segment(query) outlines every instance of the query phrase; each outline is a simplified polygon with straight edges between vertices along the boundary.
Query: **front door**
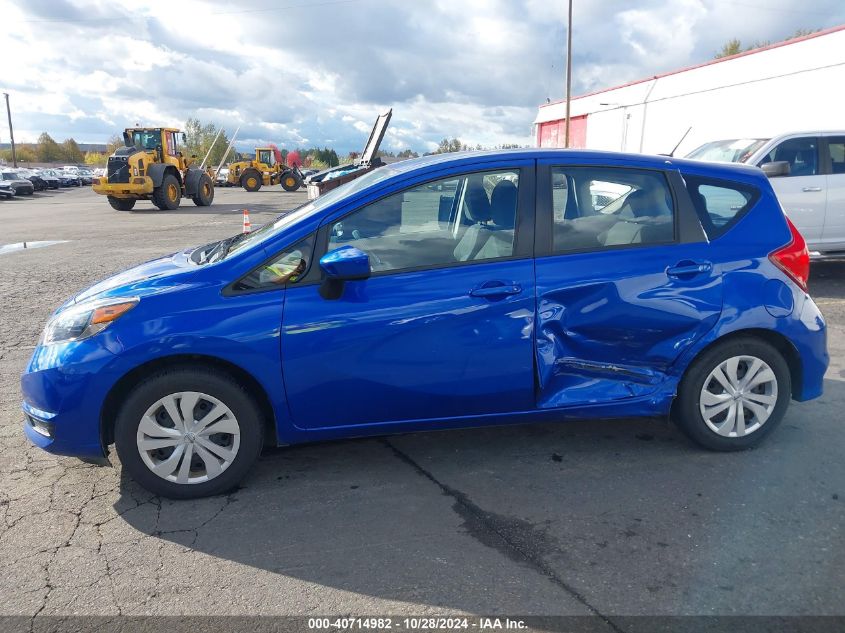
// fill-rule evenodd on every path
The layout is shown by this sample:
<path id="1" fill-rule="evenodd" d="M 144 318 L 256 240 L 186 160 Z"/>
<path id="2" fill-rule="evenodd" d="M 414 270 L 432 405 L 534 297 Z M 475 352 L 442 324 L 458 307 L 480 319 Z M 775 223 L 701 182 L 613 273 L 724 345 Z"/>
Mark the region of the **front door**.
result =
<path id="1" fill-rule="evenodd" d="M 456 175 L 412 187 L 374 202 L 328 224 L 329 250 L 350 244 L 368 253 L 373 273 L 368 280 L 346 281 L 339 299 L 322 298 L 318 285 L 289 287 L 286 292 L 281 340 L 284 382 L 292 417 L 297 427 L 313 429 L 430 421 L 434 428 L 438 419 L 524 411 L 533 408 L 533 329 L 535 314 L 534 269 L 531 257 L 533 222 L 533 160 L 506 167 Z"/>
<path id="2" fill-rule="evenodd" d="M 700 239 L 684 239 L 679 210 L 663 171 L 597 166 L 550 165 L 539 171 L 538 186 L 548 189 L 538 205 L 538 256 L 536 262 L 538 306 L 537 334 L 538 404 L 540 408 L 572 407 L 647 395 L 655 390 L 674 360 L 714 325 L 721 311 L 722 287 L 717 264 L 711 260 L 709 246 L 701 232 Z M 700 228 L 695 217 L 685 226 Z M 550 238 L 540 244 L 544 233 Z"/>

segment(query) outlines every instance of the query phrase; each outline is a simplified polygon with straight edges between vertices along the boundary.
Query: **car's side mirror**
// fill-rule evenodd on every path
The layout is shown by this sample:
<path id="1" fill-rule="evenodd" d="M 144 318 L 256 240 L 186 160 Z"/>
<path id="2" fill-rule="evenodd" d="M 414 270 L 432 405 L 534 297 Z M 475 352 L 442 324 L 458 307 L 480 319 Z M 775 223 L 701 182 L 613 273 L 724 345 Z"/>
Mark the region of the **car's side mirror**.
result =
<path id="1" fill-rule="evenodd" d="M 330 251 L 321 257 L 319 263 L 324 275 L 324 281 L 320 289 L 320 295 L 327 299 L 337 299 L 342 295 L 344 282 L 370 278 L 370 263 L 368 254 L 350 245 L 346 245 Z"/>
<path id="2" fill-rule="evenodd" d="M 790 174 L 790 163 L 787 161 L 771 161 L 760 166 L 765 175 L 770 178 L 776 177 L 787 176 Z"/>

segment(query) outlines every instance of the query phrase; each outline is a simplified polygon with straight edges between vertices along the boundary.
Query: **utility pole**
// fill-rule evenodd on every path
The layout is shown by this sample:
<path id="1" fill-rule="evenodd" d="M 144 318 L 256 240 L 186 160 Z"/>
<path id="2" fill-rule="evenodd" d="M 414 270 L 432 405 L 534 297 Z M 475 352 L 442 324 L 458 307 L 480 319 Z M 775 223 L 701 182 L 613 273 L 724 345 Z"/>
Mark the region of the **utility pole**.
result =
<path id="1" fill-rule="evenodd" d="M 15 144 L 13 132 L 12 122 L 9 101 L 9 93 L 4 93 L 6 103 L 10 136 L 12 157 L 14 167 L 17 168 L 16 157 Z"/>
<path id="2" fill-rule="evenodd" d="M 570 141 L 570 113 L 571 91 L 571 72 L 572 66 L 571 62 L 572 56 L 572 0 L 568 0 L 568 16 L 567 39 L 567 59 L 566 82 L 566 112 L 565 135 L 565 147 L 569 149 Z"/>

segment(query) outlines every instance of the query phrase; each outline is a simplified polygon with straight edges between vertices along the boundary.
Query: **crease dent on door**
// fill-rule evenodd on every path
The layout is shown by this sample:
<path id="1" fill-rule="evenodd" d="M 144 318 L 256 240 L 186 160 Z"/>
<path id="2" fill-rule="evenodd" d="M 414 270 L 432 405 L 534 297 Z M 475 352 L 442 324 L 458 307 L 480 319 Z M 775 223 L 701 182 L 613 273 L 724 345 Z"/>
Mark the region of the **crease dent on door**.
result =
<path id="1" fill-rule="evenodd" d="M 714 278 L 708 291 L 697 284 L 689 287 L 644 283 L 635 277 L 614 280 L 599 279 L 578 285 L 550 290 L 539 297 L 537 334 L 538 408 L 552 408 L 647 396 L 655 391 L 665 381 L 673 360 L 715 325 L 721 311 L 721 288 Z"/>

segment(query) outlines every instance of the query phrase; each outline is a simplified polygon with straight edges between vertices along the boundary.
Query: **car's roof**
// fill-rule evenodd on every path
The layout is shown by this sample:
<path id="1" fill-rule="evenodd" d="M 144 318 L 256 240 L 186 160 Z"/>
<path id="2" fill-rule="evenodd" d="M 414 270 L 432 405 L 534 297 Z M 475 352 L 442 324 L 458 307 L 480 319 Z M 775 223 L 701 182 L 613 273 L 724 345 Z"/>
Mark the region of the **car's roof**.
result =
<path id="1" fill-rule="evenodd" d="M 399 176 L 425 168 L 456 166 L 463 164 L 501 160 L 548 160 L 560 159 L 563 164 L 576 164 L 583 161 L 592 164 L 607 162 L 607 164 L 656 169 L 675 169 L 687 167 L 699 170 L 705 165 L 715 171 L 741 174 L 759 173 L 758 168 L 746 165 L 727 163 L 709 163 L 664 155 L 656 155 L 577 149 L 526 148 L 520 149 L 460 152 L 430 155 L 389 164 L 378 169 L 390 170 L 392 176 Z"/>

